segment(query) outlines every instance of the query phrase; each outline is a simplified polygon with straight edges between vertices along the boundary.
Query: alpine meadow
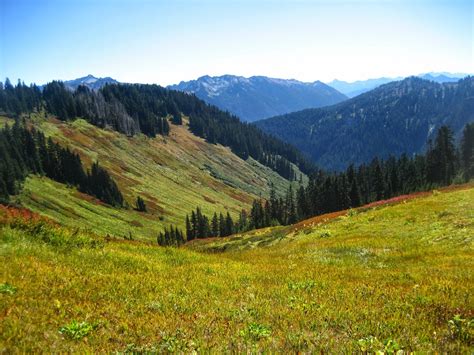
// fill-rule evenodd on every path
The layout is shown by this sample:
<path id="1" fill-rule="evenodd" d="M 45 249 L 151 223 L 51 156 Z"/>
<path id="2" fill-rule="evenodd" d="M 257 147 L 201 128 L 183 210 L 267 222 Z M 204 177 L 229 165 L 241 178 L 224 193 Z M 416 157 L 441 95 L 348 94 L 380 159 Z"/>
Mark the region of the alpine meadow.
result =
<path id="1" fill-rule="evenodd" d="M 474 42 L 472 32 L 474 5 L 470 0 L 395 0 L 376 3 L 369 0 L 330 1 L 248 0 L 116 1 L 2 0 L 0 10 L 0 353 L 180 353 L 303 353 L 406 354 L 417 353 L 470 354 L 474 352 Z"/>

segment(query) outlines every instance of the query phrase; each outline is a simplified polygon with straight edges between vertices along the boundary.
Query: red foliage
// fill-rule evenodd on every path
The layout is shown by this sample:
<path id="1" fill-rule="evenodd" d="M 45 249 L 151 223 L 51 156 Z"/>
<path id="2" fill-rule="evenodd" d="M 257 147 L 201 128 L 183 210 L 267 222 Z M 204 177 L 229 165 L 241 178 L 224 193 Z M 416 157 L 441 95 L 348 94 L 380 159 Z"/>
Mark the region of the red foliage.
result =
<path id="1" fill-rule="evenodd" d="M 31 211 L 29 209 L 6 206 L 0 204 L 0 224 L 9 224 L 15 221 L 30 222 L 34 223 L 38 222 L 42 222 L 47 223 L 53 225 L 57 225 L 56 223 L 49 219 Z"/>

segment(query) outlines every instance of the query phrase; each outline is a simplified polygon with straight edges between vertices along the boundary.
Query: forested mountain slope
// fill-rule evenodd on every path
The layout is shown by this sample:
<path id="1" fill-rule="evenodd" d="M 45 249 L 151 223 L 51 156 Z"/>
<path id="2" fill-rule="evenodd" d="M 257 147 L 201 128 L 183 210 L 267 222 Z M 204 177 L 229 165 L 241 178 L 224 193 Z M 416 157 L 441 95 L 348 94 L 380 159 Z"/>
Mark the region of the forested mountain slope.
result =
<path id="1" fill-rule="evenodd" d="M 387 84 L 354 98 L 333 106 L 316 109 L 305 110 L 256 122 L 257 126 L 266 132 L 294 145 L 309 156 L 322 168 L 342 170 L 352 163 L 357 165 L 368 162 L 375 157 L 386 158 L 390 155 L 412 154 L 424 152 L 428 140 L 433 137 L 440 126 L 447 125 L 459 136 L 465 124 L 474 121 L 474 77 L 468 77 L 457 82 L 441 84 L 413 77 L 404 80 Z"/>
<path id="2" fill-rule="evenodd" d="M 331 87 L 319 81 L 308 83 L 292 80 L 278 79 L 261 76 L 255 76 L 248 78 L 230 75 L 216 77 L 204 76 L 194 80 L 180 83 L 168 87 L 177 90 L 193 93 L 198 97 L 207 102 L 236 115 L 243 120 L 249 122 L 307 108 L 314 108 L 333 104 L 344 101 L 347 97 Z"/>
<path id="3" fill-rule="evenodd" d="M 287 179 L 295 179 L 293 163 L 306 173 L 310 173 L 315 167 L 295 148 L 264 133 L 252 125 L 242 123 L 238 118 L 205 103 L 193 95 L 166 89 L 157 85 L 129 84 L 114 84 L 106 85 L 96 92 L 85 86 L 79 86 L 77 90 L 71 92 L 62 82 L 54 81 L 44 86 L 42 91 L 35 85 L 27 86 L 20 82 L 14 87 L 7 78 L 5 85 L 0 84 L 0 111 L 14 116 L 35 111 L 44 110 L 64 121 L 73 120 L 80 117 L 99 127 L 112 129 L 130 136 L 141 133 L 151 137 L 158 135 L 168 136 L 170 129 L 170 122 L 175 125 L 182 125 L 183 116 L 189 117 L 189 125 L 191 132 L 213 144 L 219 143 L 230 148 L 235 154 L 244 159 L 251 157 L 274 170 Z"/>

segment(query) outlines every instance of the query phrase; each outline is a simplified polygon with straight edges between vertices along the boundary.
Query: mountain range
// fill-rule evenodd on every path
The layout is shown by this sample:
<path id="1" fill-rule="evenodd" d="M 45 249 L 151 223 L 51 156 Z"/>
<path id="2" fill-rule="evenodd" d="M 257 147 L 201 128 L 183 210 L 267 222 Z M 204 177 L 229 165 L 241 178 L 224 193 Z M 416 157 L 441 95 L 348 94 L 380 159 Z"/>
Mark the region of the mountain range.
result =
<path id="1" fill-rule="evenodd" d="M 449 125 L 457 137 L 466 123 L 474 121 L 474 77 L 467 77 L 455 83 L 439 83 L 415 77 L 385 84 L 373 90 L 333 106 L 316 109 L 310 109 L 279 116 L 256 122 L 259 128 L 295 146 L 305 153 L 321 167 L 337 170 L 344 169 L 350 164 L 366 163 L 376 156 L 384 158 L 393 155 L 422 153 L 425 149 L 427 140 L 433 137 L 440 125 Z"/>
<path id="2" fill-rule="evenodd" d="M 295 80 L 278 79 L 261 76 L 254 76 L 249 78 L 231 75 L 225 75 L 217 77 L 203 76 L 197 79 L 169 86 L 168 88 L 192 93 L 203 100 L 220 108 L 236 115 L 244 121 L 251 122 L 273 116 L 308 108 L 320 107 L 335 104 L 347 99 L 347 97 L 331 87 L 319 81 L 308 83 Z"/>
<path id="3" fill-rule="evenodd" d="M 336 79 L 326 84 L 351 98 L 373 89 L 381 85 L 394 81 L 402 80 L 404 77 L 383 77 L 371 79 L 355 81 L 353 82 L 341 81 Z M 418 75 L 420 78 L 440 83 L 451 82 L 455 82 L 469 74 L 458 73 L 454 74 L 444 72 L 442 73 L 427 73 Z"/>
<path id="4" fill-rule="evenodd" d="M 216 76 L 212 77 L 207 75 L 191 81 L 183 81 L 178 84 L 167 86 L 171 89 L 192 93 L 207 103 L 212 104 L 237 116 L 244 121 L 251 122 L 275 116 L 310 108 L 317 108 L 332 105 L 361 94 L 387 83 L 403 79 L 402 77 L 386 77 L 350 82 L 338 80 L 334 80 L 326 84 L 320 81 L 310 82 L 303 82 L 296 80 L 271 78 L 263 76 L 255 76 L 248 78 L 232 75 Z M 120 83 L 111 77 L 98 78 L 90 74 L 80 78 L 64 81 L 64 85 L 73 91 L 83 84 L 93 90 L 98 90 L 106 84 Z M 454 82 L 468 74 L 456 73 L 421 73 L 418 77 L 439 83 Z"/>

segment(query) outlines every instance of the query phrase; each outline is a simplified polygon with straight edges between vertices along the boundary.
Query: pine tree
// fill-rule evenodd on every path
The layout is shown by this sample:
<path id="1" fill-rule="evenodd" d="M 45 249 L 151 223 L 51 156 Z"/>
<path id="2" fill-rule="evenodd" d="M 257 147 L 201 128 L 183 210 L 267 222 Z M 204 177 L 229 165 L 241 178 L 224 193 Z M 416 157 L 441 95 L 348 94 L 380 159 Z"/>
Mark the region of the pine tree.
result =
<path id="1" fill-rule="evenodd" d="M 193 231 L 189 217 L 187 213 L 186 218 L 186 223 L 185 221 L 186 229 L 186 236 L 187 240 L 191 240 L 194 239 Z"/>
<path id="2" fill-rule="evenodd" d="M 264 219 L 263 216 L 263 211 L 261 203 L 259 200 L 254 200 L 253 203 L 250 214 L 251 226 L 251 227 L 255 229 L 262 228 Z"/>
<path id="3" fill-rule="evenodd" d="M 191 227 L 190 229 L 191 233 L 192 234 L 188 235 L 188 240 L 190 240 L 194 239 L 198 237 L 197 233 L 198 229 L 198 222 L 195 211 L 192 211 L 191 214 Z"/>
<path id="4" fill-rule="evenodd" d="M 463 172 L 464 179 L 467 181 L 474 177 L 474 123 L 466 125 L 463 131 L 463 136 L 462 136 L 460 152 L 462 168 Z"/>
<path id="5" fill-rule="evenodd" d="M 349 194 L 350 202 L 350 207 L 357 207 L 361 205 L 360 196 L 360 192 L 357 183 L 356 179 L 353 179 L 351 183 Z"/>
<path id="6" fill-rule="evenodd" d="M 232 219 L 228 211 L 226 216 L 225 223 L 225 236 L 229 236 L 229 235 L 233 234 L 234 228 L 234 224 Z"/>
<path id="7" fill-rule="evenodd" d="M 374 200 L 381 200 L 384 198 L 385 192 L 385 187 L 384 178 L 381 165 L 378 159 L 376 157 L 372 162 L 371 166 L 372 174 L 371 181 L 373 197 L 371 198 Z"/>
<path id="8" fill-rule="evenodd" d="M 242 209 L 239 215 L 238 227 L 238 231 L 246 231 L 248 227 L 248 218 L 247 211 L 243 209 Z"/>
<path id="9" fill-rule="evenodd" d="M 307 194 L 305 190 L 303 185 L 300 185 L 300 186 L 297 193 L 297 203 L 296 201 L 297 207 L 297 214 L 299 219 L 304 219 L 302 218 L 308 217 L 311 209 L 307 200 Z"/>
<path id="10" fill-rule="evenodd" d="M 455 175 L 456 155 L 453 140 L 453 132 L 446 126 L 442 126 L 438 131 L 434 144 L 430 143 L 427 155 L 427 173 L 428 181 L 434 184 L 441 185 L 446 185 L 450 184 Z"/>
<path id="11" fill-rule="evenodd" d="M 219 228 L 219 221 L 217 215 L 217 213 L 214 213 L 211 224 L 211 236 L 213 237 L 217 237 L 220 235 Z"/>
<path id="12" fill-rule="evenodd" d="M 295 204 L 294 199 L 293 189 L 291 183 L 290 186 L 287 192 L 285 205 L 286 211 L 286 224 L 294 224 L 297 220 Z"/>
<path id="13" fill-rule="evenodd" d="M 225 235 L 226 226 L 224 217 L 221 212 L 219 215 L 219 237 L 224 237 Z"/>
<path id="14" fill-rule="evenodd" d="M 145 203 L 143 199 L 139 196 L 137 196 L 136 203 L 136 210 L 139 211 L 143 212 L 147 212 L 146 204 Z"/>

